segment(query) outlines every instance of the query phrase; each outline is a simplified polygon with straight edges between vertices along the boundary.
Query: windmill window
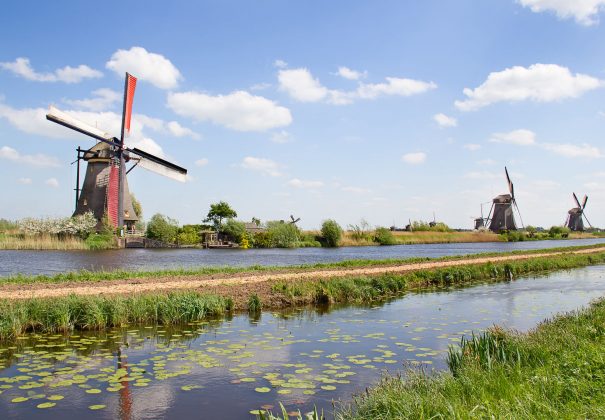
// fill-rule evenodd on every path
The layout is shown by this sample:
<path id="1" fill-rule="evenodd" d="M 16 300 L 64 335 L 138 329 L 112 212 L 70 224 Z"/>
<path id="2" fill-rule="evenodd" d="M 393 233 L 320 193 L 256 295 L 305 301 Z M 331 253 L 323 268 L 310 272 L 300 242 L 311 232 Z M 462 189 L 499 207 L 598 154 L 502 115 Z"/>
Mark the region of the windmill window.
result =
<path id="1" fill-rule="evenodd" d="M 124 212 L 125 217 L 129 217 L 129 212 L 130 211 L 126 210 Z"/>
<path id="2" fill-rule="evenodd" d="M 87 199 L 84 199 L 83 201 L 83 205 L 86 206 L 87 206 Z"/>

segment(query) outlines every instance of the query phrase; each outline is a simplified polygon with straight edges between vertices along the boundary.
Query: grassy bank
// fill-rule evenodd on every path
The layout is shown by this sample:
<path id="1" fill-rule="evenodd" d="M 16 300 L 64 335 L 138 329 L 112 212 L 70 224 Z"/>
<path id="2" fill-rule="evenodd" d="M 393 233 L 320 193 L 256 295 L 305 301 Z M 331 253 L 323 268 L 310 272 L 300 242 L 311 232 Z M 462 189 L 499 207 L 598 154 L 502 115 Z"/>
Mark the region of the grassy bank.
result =
<path id="1" fill-rule="evenodd" d="M 205 267 L 186 269 L 182 268 L 150 271 L 140 270 L 90 271 L 85 270 L 49 275 L 13 275 L 5 277 L 0 277 L 0 284 L 23 284 L 77 282 L 93 282 L 128 279 L 161 278 L 188 276 L 204 276 L 255 273 L 294 272 L 321 269 L 336 269 L 362 267 L 372 267 L 407 264 L 426 262 L 441 262 L 465 259 L 469 260 L 493 256 L 509 256 L 514 255 L 559 252 L 568 252 L 585 249 L 596 248 L 605 248 L 605 244 L 594 244 L 583 246 L 550 248 L 533 250 L 515 251 L 504 253 L 486 253 L 434 258 L 423 257 L 398 259 L 366 260 L 368 259 L 351 260 L 329 263 L 323 263 L 283 267 L 275 266 L 221 267 Z"/>
<path id="2" fill-rule="evenodd" d="M 388 377 L 366 393 L 355 398 L 352 405 L 336 413 L 336 419 L 450 418 L 605 418 L 605 365 L 603 354 L 605 343 L 605 301 L 601 300 L 585 310 L 558 317 L 542 324 L 528 334 L 521 335 L 494 329 L 478 337 L 463 340 L 461 349 L 451 351 L 448 361 L 450 372 L 434 376 L 413 372 L 405 377 Z"/>
<path id="3" fill-rule="evenodd" d="M 216 294 L 193 292 L 167 293 L 162 292 L 122 296 L 72 296 L 48 299 L 32 299 L 17 301 L 0 301 L 0 340 L 9 340 L 30 331 L 41 332 L 62 332 L 77 329 L 99 329 L 133 323 L 171 324 L 189 322 L 231 311 L 236 307 L 250 311 L 280 306 L 341 302 L 346 303 L 368 303 L 399 295 L 406 291 L 448 286 L 458 286 L 486 280 L 496 281 L 510 279 L 520 275 L 605 263 L 605 251 L 597 254 L 571 254 L 496 264 L 492 263 L 417 271 L 399 275 L 389 275 L 346 277 L 329 280 L 313 279 L 274 283 L 270 285 L 258 284 L 250 287 L 246 284 L 222 287 L 221 292 Z"/>
<path id="4" fill-rule="evenodd" d="M 71 296 L 64 298 L 42 299 L 32 299 L 20 302 L 0 301 L 0 340 L 10 340 L 28 332 L 48 333 L 65 332 L 81 329 L 89 329 L 96 330 L 135 323 L 170 324 L 185 323 L 223 314 L 233 308 L 232 299 L 192 292 L 168 293 L 167 294 L 100 297 L 91 297 Z"/>
<path id="5" fill-rule="evenodd" d="M 556 270 L 568 269 L 605 263 L 605 252 L 587 255 L 577 254 L 565 254 L 556 256 L 505 262 L 470 265 L 415 271 L 403 274 L 392 274 L 376 276 L 348 277 L 312 281 L 306 280 L 279 282 L 273 285 L 273 291 L 281 295 L 282 299 L 289 305 L 313 304 L 342 302 L 347 303 L 365 303 L 399 295 L 407 290 L 425 289 L 437 287 L 460 286 L 480 281 L 490 280 L 494 281 L 511 280 L 519 276 Z"/>

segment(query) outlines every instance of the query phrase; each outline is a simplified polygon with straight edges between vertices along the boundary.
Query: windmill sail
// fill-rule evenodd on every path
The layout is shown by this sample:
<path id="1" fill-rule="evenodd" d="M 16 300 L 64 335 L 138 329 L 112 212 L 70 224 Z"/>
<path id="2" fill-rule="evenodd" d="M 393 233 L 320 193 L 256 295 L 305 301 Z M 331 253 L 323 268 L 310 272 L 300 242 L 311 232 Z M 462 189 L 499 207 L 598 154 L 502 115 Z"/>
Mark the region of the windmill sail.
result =
<path id="1" fill-rule="evenodd" d="M 153 155 L 136 148 L 132 149 L 127 149 L 131 155 L 134 154 L 138 156 L 138 165 L 148 170 L 181 182 L 186 182 L 187 176 L 187 171 L 186 169 L 172 163 Z"/>
<path id="2" fill-rule="evenodd" d="M 47 120 L 51 121 L 69 128 L 96 139 L 100 141 L 108 143 L 112 145 L 117 145 L 115 141 L 116 139 L 108 133 L 85 122 L 81 121 L 66 113 L 51 105 L 46 116 Z"/>
<path id="3" fill-rule="evenodd" d="M 586 216 L 584 211 L 588 200 L 588 198 L 585 194 L 581 203 L 580 202 L 575 192 L 572 195 L 572 196 L 576 205 L 577 206 L 569 210 L 565 225 L 568 228 L 573 231 L 584 231 L 584 221 L 585 219 L 589 226 L 592 227 Z"/>

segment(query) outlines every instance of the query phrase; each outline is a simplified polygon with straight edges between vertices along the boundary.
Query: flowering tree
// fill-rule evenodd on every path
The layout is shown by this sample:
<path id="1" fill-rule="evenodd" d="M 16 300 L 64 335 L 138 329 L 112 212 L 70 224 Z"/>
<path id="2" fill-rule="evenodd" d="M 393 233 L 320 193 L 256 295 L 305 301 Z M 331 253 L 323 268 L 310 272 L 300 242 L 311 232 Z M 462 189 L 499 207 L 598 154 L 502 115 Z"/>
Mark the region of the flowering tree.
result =
<path id="1" fill-rule="evenodd" d="M 36 235 L 44 234 L 55 235 L 77 235 L 85 237 L 94 231 L 97 224 L 97 221 L 92 212 L 88 212 L 84 214 L 69 218 L 45 218 L 43 219 L 29 218 L 22 219 L 19 223 L 20 230 L 27 234 Z"/>

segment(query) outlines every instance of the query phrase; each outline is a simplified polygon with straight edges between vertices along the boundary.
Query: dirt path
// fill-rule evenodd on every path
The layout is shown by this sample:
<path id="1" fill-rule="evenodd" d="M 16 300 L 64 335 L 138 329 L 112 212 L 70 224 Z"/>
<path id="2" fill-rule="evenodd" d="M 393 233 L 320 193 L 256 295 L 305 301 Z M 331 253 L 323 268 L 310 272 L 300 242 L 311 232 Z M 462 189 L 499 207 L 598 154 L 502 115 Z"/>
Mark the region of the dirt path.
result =
<path id="1" fill-rule="evenodd" d="M 126 295 L 134 293 L 155 292 L 182 290 L 192 290 L 225 293 L 226 287 L 232 295 L 255 293 L 255 289 L 262 290 L 279 281 L 287 281 L 327 279 L 355 275 L 375 275 L 406 272 L 425 269 L 480 264 L 490 262 L 501 262 L 515 260 L 522 260 L 566 254 L 583 254 L 603 252 L 603 247 L 570 251 L 522 254 L 476 258 L 470 258 L 448 261 L 415 263 L 335 269 L 289 270 L 267 273 L 256 273 L 250 272 L 233 275 L 184 276 L 87 282 L 78 282 L 54 284 L 40 283 L 23 285 L 17 284 L 0 285 L 0 299 L 19 299 L 59 297 L 72 294 L 81 295 Z"/>

